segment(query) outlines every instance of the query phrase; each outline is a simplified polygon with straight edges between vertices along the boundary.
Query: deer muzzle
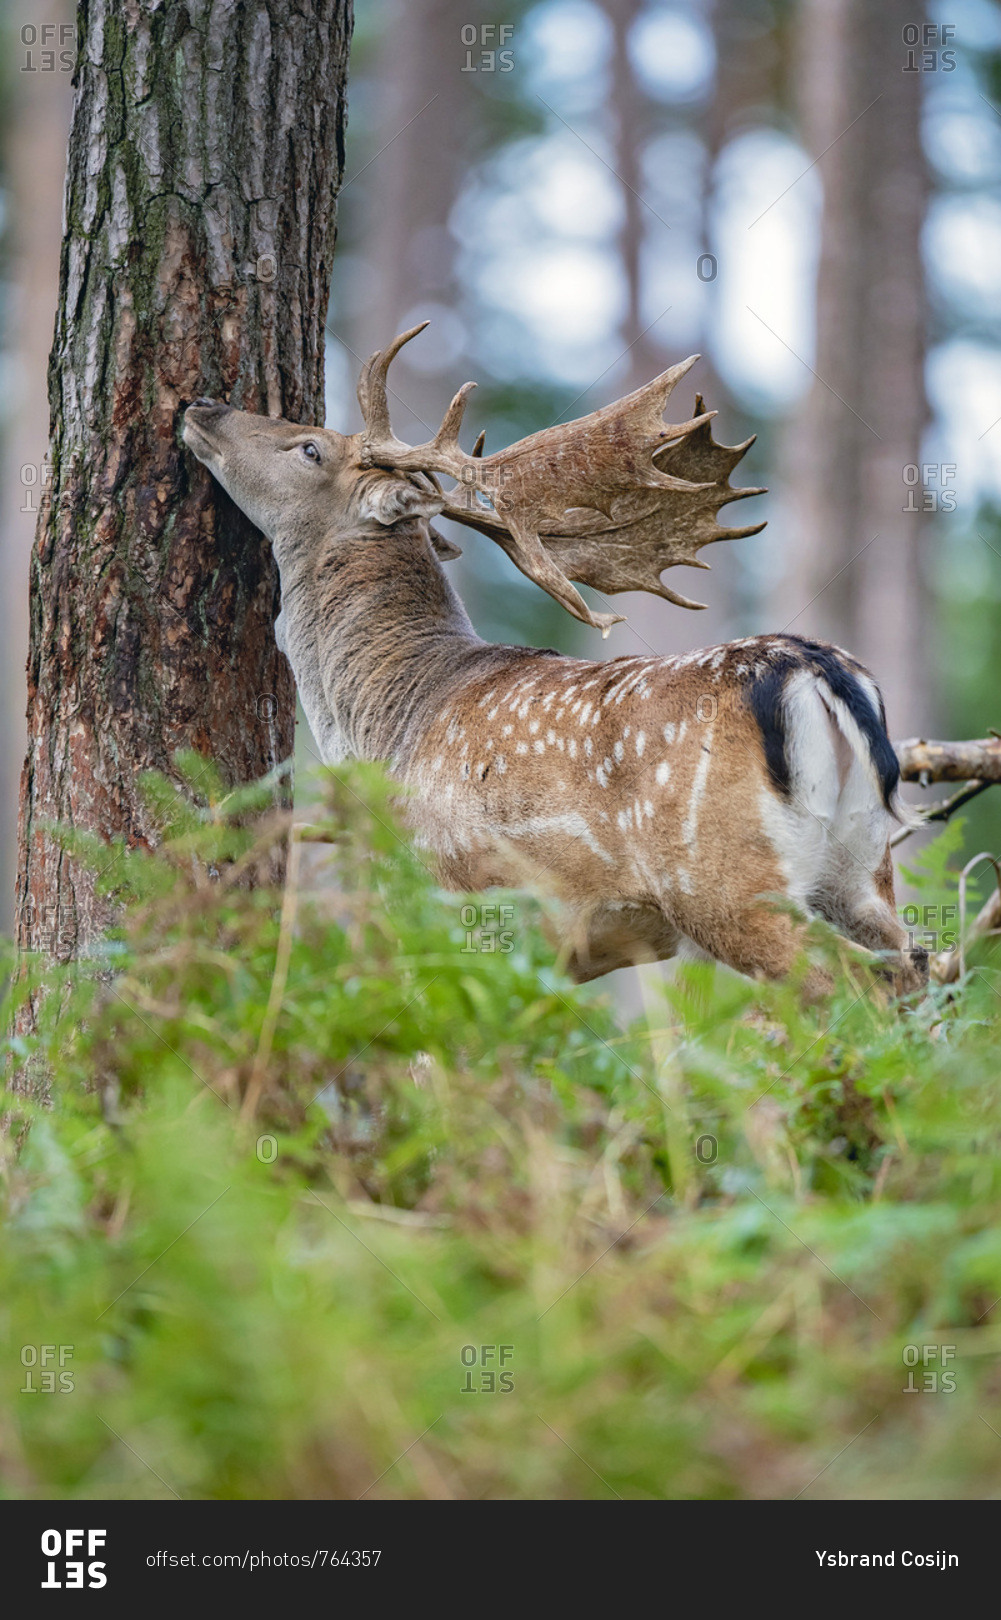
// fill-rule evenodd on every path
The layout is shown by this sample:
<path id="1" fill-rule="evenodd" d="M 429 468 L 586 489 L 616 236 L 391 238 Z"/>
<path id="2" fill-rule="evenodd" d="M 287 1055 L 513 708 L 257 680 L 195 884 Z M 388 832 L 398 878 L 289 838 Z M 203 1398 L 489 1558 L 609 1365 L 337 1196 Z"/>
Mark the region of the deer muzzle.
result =
<path id="1" fill-rule="evenodd" d="M 202 460 L 207 452 L 218 449 L 213 437 L 213 428 L 219 426 L 224 418 L 232 413 L 233 407 L 223 402 L 203 396 L 188 406 L 184 413 L 182 436 L 184 443 Z"/>

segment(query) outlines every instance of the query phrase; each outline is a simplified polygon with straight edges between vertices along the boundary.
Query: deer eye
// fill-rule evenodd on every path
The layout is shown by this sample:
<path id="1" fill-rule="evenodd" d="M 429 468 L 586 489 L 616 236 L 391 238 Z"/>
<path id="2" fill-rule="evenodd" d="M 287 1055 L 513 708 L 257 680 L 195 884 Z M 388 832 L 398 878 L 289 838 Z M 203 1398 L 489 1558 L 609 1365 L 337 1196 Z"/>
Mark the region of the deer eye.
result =
<path id="1" fill-rule="evenodd" d="M 301 446 L 302 454 L 310 460 L 316 463 L 320 463 L 321 457 L 317 446 L 312 442 L 308 442 Z"/>

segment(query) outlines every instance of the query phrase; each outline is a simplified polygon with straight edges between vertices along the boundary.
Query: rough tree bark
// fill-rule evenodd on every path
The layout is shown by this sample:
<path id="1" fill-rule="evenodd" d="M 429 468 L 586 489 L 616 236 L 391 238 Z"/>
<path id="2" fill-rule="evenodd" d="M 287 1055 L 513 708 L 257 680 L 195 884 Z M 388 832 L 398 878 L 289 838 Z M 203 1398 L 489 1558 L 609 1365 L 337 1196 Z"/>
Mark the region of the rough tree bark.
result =
<path id="1" fill-rule="evenodd" d="M 252 780 L 292 754 L 295 697 L 291 675 L 273 640 L 278 578 L 267 545 L 180 446 L 180 408 L 199 394 L 219 395 L 244 408 L 322 423 L 324 327 L 335 233 L 335 199 L 343 167 L 344 89 L 352 18 L 350 0 L 189 0 L 185 2 L 81 0 L 74 114 L 69 149 L 58 314 L 50 363 L 51 485 L 39 522 L 31 565 L 28 748 L 20 789 L 18 943 L 61 960 L 83 953 L 108 919 L 90 873 L 60 850 L 43 825 L 55 821 L 143 846 L 155 836 L 136 784 L 144 768 L 166 771 L 181 747 L 208 754 L 232 784 Z"/>
<path id="2" fill-rule="evenodd" d="M 28 568 L 39 507 L 39 482 L 48 426 L 46 368 L 57 301 L 62 200 L 72 99 L 71 58 L 56 71 L 41 72 L 40 48 L 25 45 L 19 36 L 39 39 L 38 9 L 33 0 L 18 0 L 8 8 L 8 25 L 18 42 L 17 71 L 10 74 L 10 102 L 7 107 L 5 181 L 10 220 L 7 237 L 12 253 L 4 342 L 9 377 L 0 463 L 0 763 L 0 931 L 7 938 L 13 933 L 19 779 L 25 751 L 26 665 L 28 650 Z M 51 40 L 72 39 L 73 9 L 68 0 L 58 0 L 46 8 Z"/>

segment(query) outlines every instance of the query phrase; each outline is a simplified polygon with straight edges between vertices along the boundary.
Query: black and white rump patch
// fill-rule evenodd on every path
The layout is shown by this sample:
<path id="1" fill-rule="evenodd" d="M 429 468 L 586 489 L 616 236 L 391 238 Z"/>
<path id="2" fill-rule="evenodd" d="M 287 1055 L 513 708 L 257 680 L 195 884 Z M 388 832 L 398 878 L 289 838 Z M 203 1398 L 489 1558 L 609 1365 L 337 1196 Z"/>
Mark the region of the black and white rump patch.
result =
<path id="1" fill-rule="evenodd" d="M 767 768 L 772 785 L 781 797 L 788 799 L 792 792 L 787 724 L 786 688 L 791 676 L 803 670 L 813 674 L 845 708 L 865 740 L 879 782 L 884 804 L 890 810 L 900 775 L 898 760 L 887 733 L 884 704 L 874 681 L 865 668 L 840 648 L 794 636 L 769 637 L 756 652 L 755 670 L 747 685 L 747 699 L 761 734 Z"/>

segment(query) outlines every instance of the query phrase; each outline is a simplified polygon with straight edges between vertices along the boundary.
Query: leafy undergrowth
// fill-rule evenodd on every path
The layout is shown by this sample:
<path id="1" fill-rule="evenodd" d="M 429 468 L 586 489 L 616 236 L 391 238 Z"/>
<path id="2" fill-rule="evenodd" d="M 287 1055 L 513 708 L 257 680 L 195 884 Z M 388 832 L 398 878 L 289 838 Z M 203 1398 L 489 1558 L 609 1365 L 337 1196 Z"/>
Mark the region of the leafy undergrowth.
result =
<path id="1" fill-rule="evenodd" d="M 560 971 L 523 896 L 444 896 L 396 832 L 387 783 L 371 768 L 329 773 L 327 842 L 298 843 L 286 898 L 244 877 L 265 869 L 281 827 L 259 820 L 266 789 L 225 797 L 187 760 L 201 799 L 150 782 L 166 833 L 157 855 L 93 848 L 103 887 L 127 902 L 101 959 L 52 981 L 32 1050 L 10 1041 L 11 1068 L 48 1079 L 47 1101 L 14 1096 L 3 1165 L 5 1232 L 0 1250 L 0 1468 L 8 1497 L 932 1497 L 997 1495 L 1001 1469 L 1001 1114 L 996 1053 L 999 977 L 988 955 L 972 956 L 963 984 L 894 1008 L 861 966 L 842 965 L 831 1004 L 806 1007 L 794 984 L 762 987 L 689 966 L 665 990 L 648 980 L 647 1017 L 623 1032 L 600 986 L 579 990 Z M 928 907 L 953 906 L 946 839 L 927 866 Z M 10 991 L 7 1015 L 30 984 L 23 972 Z"/>

